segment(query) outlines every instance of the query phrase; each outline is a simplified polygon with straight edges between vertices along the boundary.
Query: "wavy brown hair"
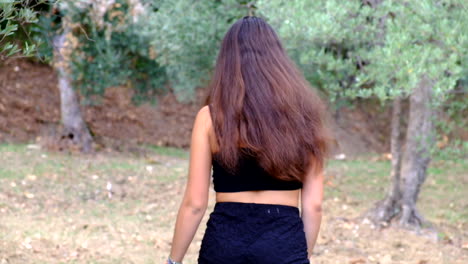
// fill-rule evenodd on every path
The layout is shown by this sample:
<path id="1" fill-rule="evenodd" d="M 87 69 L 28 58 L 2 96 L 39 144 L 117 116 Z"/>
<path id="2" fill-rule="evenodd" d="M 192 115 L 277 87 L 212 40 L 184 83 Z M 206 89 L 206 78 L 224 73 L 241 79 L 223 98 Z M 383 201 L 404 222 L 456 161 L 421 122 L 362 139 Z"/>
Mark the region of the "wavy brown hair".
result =
<path id="1" fill-rule="evenodd" d="M 210 108 L 219 150 L 214 157 L 228 169 L 234 171 L 241 154 L 248 154 L 256 157 L 260 165 L 269 173 L 279 179 L 301 181 L 310 165 L 317 171 L 322 170 L 330 139 L 325 120 L 326 112 L 325 104 L 313 90 L 295 65 L 287 55 L 277 35 L 271 26 L 262 19 L 254 16 L 247 16 L 235 22 L 224 37 L 210 86 L 210 92 L 207 102 Z"/>

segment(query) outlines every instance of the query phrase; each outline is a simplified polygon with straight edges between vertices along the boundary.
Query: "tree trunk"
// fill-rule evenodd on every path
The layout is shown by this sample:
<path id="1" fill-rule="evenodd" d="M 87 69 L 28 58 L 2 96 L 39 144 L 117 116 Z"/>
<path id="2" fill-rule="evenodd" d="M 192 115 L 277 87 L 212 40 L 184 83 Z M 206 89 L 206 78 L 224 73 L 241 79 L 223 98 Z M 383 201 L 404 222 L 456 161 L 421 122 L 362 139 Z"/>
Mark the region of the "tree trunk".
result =
<path id="1" fill-rule="evenodd" d="M 424 220 L 417 210 L 416 205 L 420 189 L 426 178 L 426 173 L 430 160 L 430 152 L 435 143 L 433 119 L 432 121 L 434 111 L 432 104 L 432 82 L 427 76 L 423 76 L 411 95 L 410 100 L 409 120 L 406 135 L 406 143 L 404 155 L 401 155 L 401 139 L 400 135 L 401 113 L 401 98 L 396 98 L 393 103 L 391 143 L 392 161 L 392 168 L 391 175 L 392 183 L 384 199 L 376 203 L 374 207 L 369 210 L 366 215 L 370 220 L 377 224 L 386 224 L 398 216 L 401 227 L 420 227 Z"/>
<path id="2" fill-rule="evenodd" d="M 64 19 L 63 24 L 64 32 L 54 38 L 54 66 L 58 73 L 58 85 L 60 93 L 61 105 L 61 119 L 63 127 L 62 135 L 62 139 L 69 140 L 83 152 L 88 153 L 92 151 L 92 146 L 93 140 L 82 116 L 77 96 L 71 84 L 70 74 L 68 70 L 68 64 L 72 49 L 70 41 L 67 39 L 72 35 L 70 35 L 66 20 Z"/>
<path id="3" fill-rule="evenodd" d="M 373 208 L 367 212 L 367 217 L 371 219 L 375 223 L 387 223 L 400 212 L 400 200 L 402 196 L 400 185 L 400 181 L 401 157 L 402 157 L 401 153 L 401 125 L 402 119 L 401 98 L 398 97 L 394 99 L 392 107 L 391 136 L 391 148 L 392 166 L 390 176 L 392 182 L 385 198 L 375 204 Z"/>
<path id="4" fill-rule="evenodd" d="M 433 119 L 433 115 L 434 111 L 432 103 L 433 92 L 432 89 L 433 83 L 425 74 L 410 97 L 410 108 L 409 121 L 406 136 L 406 145 L 401 173 L 402 175 L 402 186 L 404 190 L 402 198 L 402 215 L 400 219 L 400 225 L 407 226 L 414 226 L 418 227 L 422 224 L 424 220 L 417 210 L 416 205 L 420 189 L 426 178 L 427 168 L 431 159 L 430 154 L 431 150 L 435 143 L 435 137 Z"/>

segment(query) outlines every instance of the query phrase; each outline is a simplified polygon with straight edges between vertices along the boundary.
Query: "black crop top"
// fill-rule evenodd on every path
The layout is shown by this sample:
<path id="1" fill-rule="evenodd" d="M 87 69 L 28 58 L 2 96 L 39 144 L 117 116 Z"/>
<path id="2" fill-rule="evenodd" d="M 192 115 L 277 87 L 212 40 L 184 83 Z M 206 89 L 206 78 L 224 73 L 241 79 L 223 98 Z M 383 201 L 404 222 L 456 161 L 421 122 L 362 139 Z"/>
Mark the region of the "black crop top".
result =
<path id="1" fill-rule="evenodd" d="M 284 181 L 273 177 L 264 170 L 252 156 L 242 156 L 239 160 L 236 172 L 234 175 L 228 171 L 213 157 L 212 163 L 213 165 L 213 178 L 214 190 L 217 192 L 239 192 L 246 191 L 269 190 L 296 190 L 302 188 L 302 183 L 297 181 Z"/>

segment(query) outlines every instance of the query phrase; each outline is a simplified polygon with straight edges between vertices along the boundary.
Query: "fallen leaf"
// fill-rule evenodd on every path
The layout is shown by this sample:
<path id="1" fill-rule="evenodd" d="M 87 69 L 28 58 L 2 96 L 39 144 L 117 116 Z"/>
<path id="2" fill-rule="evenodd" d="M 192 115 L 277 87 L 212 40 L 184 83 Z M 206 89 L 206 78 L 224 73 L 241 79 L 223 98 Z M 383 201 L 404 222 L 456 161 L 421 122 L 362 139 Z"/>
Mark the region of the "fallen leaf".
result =
<path id="1" fill-rule="evenodd" d="M 357 259 L 355 259 L 350 261 L 349 264 L 361 264 L 366 263 L 366 260 L 361 258 Z"/>

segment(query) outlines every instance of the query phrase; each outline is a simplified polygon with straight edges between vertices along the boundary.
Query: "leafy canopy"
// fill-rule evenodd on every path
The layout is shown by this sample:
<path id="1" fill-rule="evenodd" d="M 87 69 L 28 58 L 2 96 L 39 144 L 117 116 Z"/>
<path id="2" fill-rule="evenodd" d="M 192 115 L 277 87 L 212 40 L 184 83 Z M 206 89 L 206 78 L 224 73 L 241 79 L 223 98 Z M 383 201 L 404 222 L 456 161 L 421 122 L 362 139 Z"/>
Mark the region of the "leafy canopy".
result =
<path id="1" fill-rule="evenodd" d="M 328 94 L 332 100 L 343 97 L 351 98 L 376 96 L 383 101 L 400 95 L 408 96 L 423 74 L 427 74 L 435 83 L 434 89 L 438 98 L 443 98 L 466 73 L 461 72 L 466 68 L 468 49 L 468 39 L 467 2 L 462 0 L 451 0 L 441 1 L 423 0 L 417 1 L 387 0 L 374 7 L 357 0 L 349 1 L 332 0 L 300 1 L 258 0 L 259 11 L 276 27 L 283 38 L 290 53 L 302 68 L 310 81 Z"/>
<path id="2" fill-rule="evenodd" d="M 54 0 L 39 0 L 35 1 L 25 0 L 0 0 L 0 61 L 2 61 L 8 57 L 19 56 L 29 57 L 34 55 L 37 49 L 33 39 L 35 28 L 39 21 L 39 17 L 42 11 L 53 4 Z"/>

